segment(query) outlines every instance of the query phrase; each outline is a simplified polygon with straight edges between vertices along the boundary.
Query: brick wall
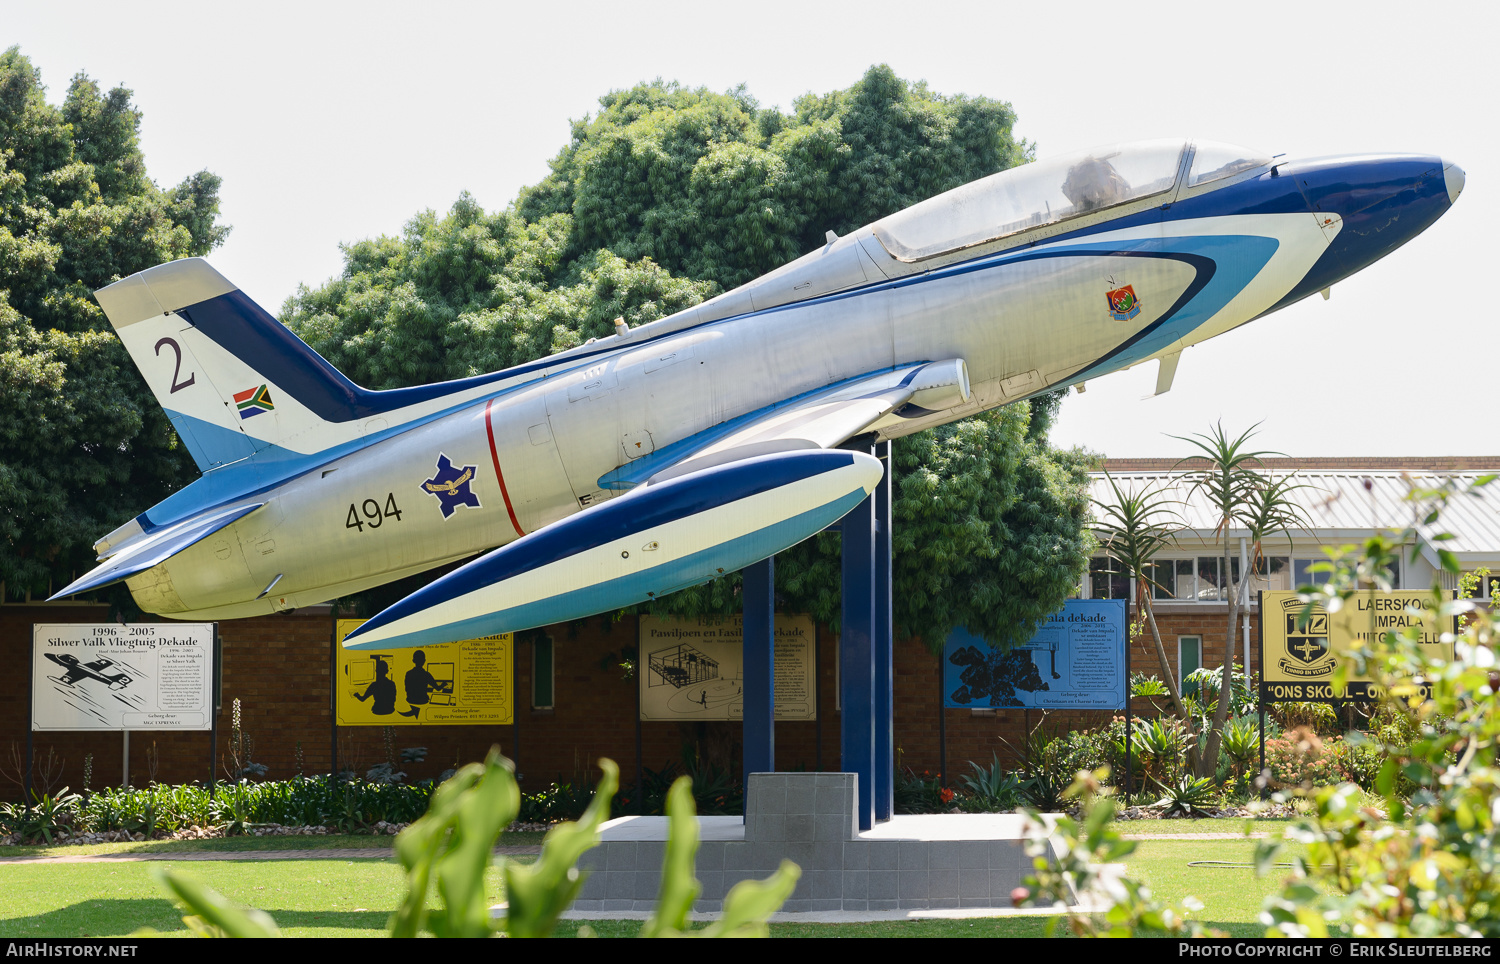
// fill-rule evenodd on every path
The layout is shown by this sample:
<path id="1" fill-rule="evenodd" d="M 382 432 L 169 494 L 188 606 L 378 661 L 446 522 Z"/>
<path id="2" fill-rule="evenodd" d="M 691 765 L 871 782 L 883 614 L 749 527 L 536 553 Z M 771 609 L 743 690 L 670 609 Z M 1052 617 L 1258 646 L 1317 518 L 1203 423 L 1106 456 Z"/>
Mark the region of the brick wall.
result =
<path id="1" fill-rule="evenodd" d="M 535 790 L 554 780 L 596 779 L 596 760 L 605 755 L 619 763 L 625 783 L 634 782 L 636 679 L 625 679 L 619 662 L 638 645 L 635 620 L 592 619 L 546 629 L 555 646 L 554 709 L 531 710 L 533 648 L 525 639 L 515 650 L 517 726 L 393 727 L 393 747 L 427 746 L 427 761 L 405 767 L 413 780 L 433 776 L 456 764 L 481 759 L 492 744 L 517 760 L 526 788 Z M 293 775 L 299 742 L 306 772 L 328 772 L 332 753 L 328 689 L 332 616 L 321 607 L 294 613 L 220 623 L 223 659 L 218 772 L 221 777 L 233 699 L 241 699 L 243 731 L 254 741 L 253 760 L 267 765 L 272 778 Z M 988 763 L 993 752 L 1014 766 L 1029 723 L 1053 731 L 1102 725 L 1110 714 L 1102 712 L 1027 713 L 1017 710 L 940 709 L 939 661 L 918 639 L 896 642 L 895 738 L 901 767 L 938 774 L 941 761 L 940 718 L 945 725 L 949 780 L 968 772 L 968 760 Z M 0 606 L 0 660 L 11 670 L 0 677 L 0 768 L 13 773 L 13 753 L 24 753 L 27 723 L 27 672 L 32 622 L 93 622 L 108 617 L 104 607 Z M 822 722 L 780 722 L 775 733 L 778 770 L 839 768 L 839 715 L 837 711 L 837 637 L 825 629 L 821 630 L 818 681 Z M 738 774 L 741 764 L 740 724 L 728 722 L 658 723 L 641 723 L 641 765 L 653 769 L 682 761 L 686 752 Z M 135 733 L 131 735 L 131 782 L 142 786 L 150 777 L 150 756 L 154 748 L 158 781 L 203 780 L 209 772 L 209 733 Z M 39 733 L 35 741 L 38 761 L 51 749 L 64 763 L 56 785 L 81 788 L 84 755 L 94 754 L 93 786 L 118 785 L 122 774 L 120 734 Z M 1178 634 L 1202 635 L 1205 666 L 1219 666 L 1226 617 L 1223 607 L 1205 606 L 1160 614 L 1157 621 L 1175 674 Z M 338 733 L 340 763 L 365 769 L 386 758 L 384 727 L 343 727 Z M 1131 670 L 1161 675 L 1148 632 L 1130 643 Z M 10 780 L 2 780 L 0 795 L 14 800 L 20 791 Z"/>

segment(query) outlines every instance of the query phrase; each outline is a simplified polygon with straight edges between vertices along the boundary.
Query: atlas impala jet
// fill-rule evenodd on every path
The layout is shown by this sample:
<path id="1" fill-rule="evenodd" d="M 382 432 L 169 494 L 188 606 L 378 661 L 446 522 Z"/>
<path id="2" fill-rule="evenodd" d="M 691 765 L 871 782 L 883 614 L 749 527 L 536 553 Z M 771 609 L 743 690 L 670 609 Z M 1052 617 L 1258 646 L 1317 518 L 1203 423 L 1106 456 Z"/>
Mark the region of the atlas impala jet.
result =
<path id="1" fill-rule="evenodd" d="M 1157 358 L 1157 392 L 1168 390 L 1183 349 L 1321 291 L 1391 252 L 1447 212 L 1465 183 L 1462 169 L 1432 155 L 1363 155 L 1289 161 L 1222 144 L 1155 140 L 1019 166 L 922 202 L 827 244 L 766 276 L 683 312 L 508 371 L 423 387 L 374 392 L 354 385 L 201 259 L 166 263 L 99 290 L 99 302 L 204 475 L 96 544 L 102 565 L 59 592 L 62 597 L 124 579 L 143 610 L 190 620 L 242 617 L 318 603 L 485 552 L 366 622 L 345 644 L 355 648 L 412 646 L 529 628 L 635 604 L 746 566 L 796 544 L 846 514 L 875 487 L 883 469 L 869 454 L 836 448 L 856 435 L 894 438 Z"/>

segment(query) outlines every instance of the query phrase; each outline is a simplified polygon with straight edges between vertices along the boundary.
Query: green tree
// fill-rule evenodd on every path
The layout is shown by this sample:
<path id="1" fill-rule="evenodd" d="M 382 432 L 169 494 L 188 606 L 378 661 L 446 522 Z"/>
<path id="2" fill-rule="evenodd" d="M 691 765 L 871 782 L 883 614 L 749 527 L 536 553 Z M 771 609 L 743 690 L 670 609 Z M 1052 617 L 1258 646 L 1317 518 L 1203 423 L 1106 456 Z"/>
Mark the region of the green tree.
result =
<path id="1" fill-rule="evenodd" d="M 799 99 L 790 113 L 761 108 L 743 89 L 717 94 L 658 81 L 603 96 L 598 115 L 574 123 L 570 141 L 551 162 L 551 173 L 503 212 L 487 213 L 466 195 L 442 218 L 429 211 L 409 221 L 401 235 L 347 245 L 343 275 L 316 289 L 304 288 L 284 307 L 282 320 L 351 378 L 376 389 L 480 374 L 534 359 L 612 332 L 612 319 L 620 315 L 633 325 L 661 318 L 756 277 L 824 243 L 824 231 L 846 232 L 935 194 L 1027 160 L 1029 147 L 1013 137 L 1010 105 L 989 99 L 942 96 L 877 65 L 850 89 Z M 937 649 L 955 625 L 1002 645 L 1023 639 L 1074 590 L 1093 544 L 1085 524 L 1087 456 L 1053 451 L 1045 438 L 1062 395 L 1057 393 L 899 441 L 895 447 L 896 623 Z M 777 558 L 780 604 L 837 625 L 839 612 L 838 536 L 825 533 Z M 737 574 L 653 603 L 655 612 L 731 614 L 740 611 Z"/>
<path id="2" fill-rule="evenodd" d="M 14 46 L 0 55 L 0 582 L 12 598 L 43 594 L 93 565 L 92 542 L 195 477 L 195 468 L 91 295 L 93 290 L 161 262 L 206 253 L 221 242 L 229 230 L 217 223 L 219 178 L 204 171 L 167 190 L 148 179 L 138 140 L 141 116 L 124 88 L 106 92 L 82 73 L 72 79 L 61 108 L 47 103 L 39 72 Z"/>

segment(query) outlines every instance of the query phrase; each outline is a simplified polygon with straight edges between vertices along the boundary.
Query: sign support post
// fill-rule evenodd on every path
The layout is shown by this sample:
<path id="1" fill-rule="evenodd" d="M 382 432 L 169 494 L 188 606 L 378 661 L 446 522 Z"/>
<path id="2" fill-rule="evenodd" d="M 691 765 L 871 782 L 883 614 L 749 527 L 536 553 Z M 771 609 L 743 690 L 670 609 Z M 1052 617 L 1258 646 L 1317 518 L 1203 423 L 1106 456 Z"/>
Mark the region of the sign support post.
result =
<path id="1" fill-rule="evenodd" d="M 894 813 L 894 663 L 892 569 L 892 442 L 886 441 L 876 444 L 875 453 L 882 463 L 884 472 L 873 494 L 875 531 L 874 574 L 874 622 L 873 643 L 875 704 L 874 713 L 874 820 L 888 821 Z"/>
<path id="2" fill-rule="evenodd" d="M 34 645 L 29 651 L 28 673 L 31 683 L 28 687 L 28 721 L 32 723 L 27 730 L 26 761 L 23 777 L 23 805 L 29 805 L 31 801 L 31 779 L 33 770 L 35 703 L 35 666 L 36 654 Z M 33 636 L 37 627 L 33 624 Z"/>
<path id="3" fill-rule="evenodd" d="M 841 598 L 840 679 L 842 692 L 841 739 L 841 770 L 857 774 L 857 812 L 860 831 L 872 829 L 874 821 L 875 717 L 875 657 L 873 636 L 875 627 L 875 514 L 873 497 L 867 497 L 841 520 Z M 869 454 L 872 447 L 867 443 L 855 449 Z"/>
<path id="4" fill-rule="evenodd" d="M 743 781 L 748 792 L 750 773 L 774 772 L 775 644 L 774 556 L 742 569 L 742 577 L 744 688 L 742 746 Z"/>

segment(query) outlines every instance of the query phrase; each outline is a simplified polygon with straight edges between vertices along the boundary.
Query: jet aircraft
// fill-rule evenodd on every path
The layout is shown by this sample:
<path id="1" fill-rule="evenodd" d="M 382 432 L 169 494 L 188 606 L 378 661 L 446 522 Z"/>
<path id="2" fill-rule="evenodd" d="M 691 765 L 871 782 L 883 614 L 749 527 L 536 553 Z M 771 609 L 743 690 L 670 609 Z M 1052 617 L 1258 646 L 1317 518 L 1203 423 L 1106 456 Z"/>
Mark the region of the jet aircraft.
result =
<path id="1" fill-rule="evenodd" d="M 105 676 L 105 671 L 115 664 L 113 660 L 105 658 L 82 664 L 78 658 L 71 654 L 61 654 L 45 653 L 46 658 L 65 668 L 65 674 L 60 677 L 47 677 L 55 682 L 72 686 L 84 679 L 90 679 L 103 683 L 113 690 L 123 689 L 132 681 L 128 674 L 120 672 Z"/>
<path id="2" fill-rule="evenodd" d="M 528 364 L 448 383 L 378 392 L 357 387 L 201 259 L 164 263 L 97 291 L 98 300 L 203 474 L 194 482 L 96 543 L 101 565 L 58 593 L 63 597 L 124 579 L 143 610 L 180 619 L 231 619 L 321 602 L 481 554 L 351 632 L 348 647 L 408 647 L 535 627 L 645 601 L 753 563 L 791 546 L 839 519 L 876 487 L 882 468 L 869 454 L 838 447 L 854 437 L 894 438 L 1156 359 L 1158 394 L 1169 389 L 1183 349 L 1329 288 L 1419 234 L 1451 207 L 1465 184 L 1463 169 L 1436 156 L 1373 154 L 1294 160 L 1218 143 L 1175 140 L 1129 143 L 1025 165 L 977 180 L 839 237 L 766 276 L 699 305 Z"/>

